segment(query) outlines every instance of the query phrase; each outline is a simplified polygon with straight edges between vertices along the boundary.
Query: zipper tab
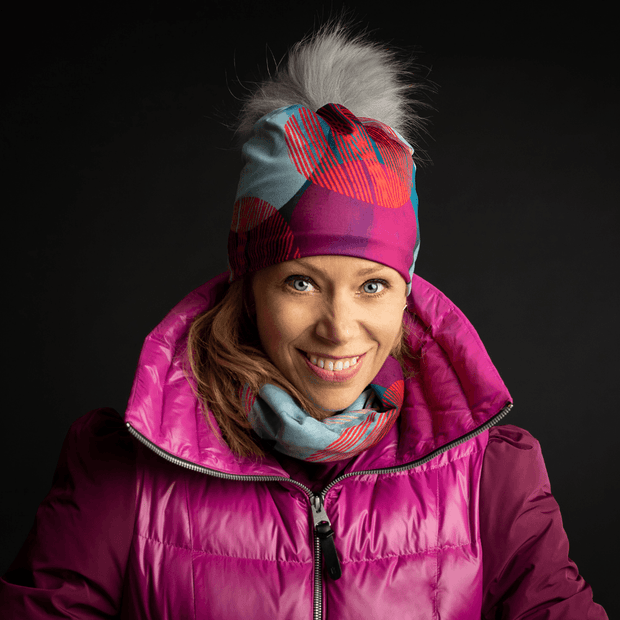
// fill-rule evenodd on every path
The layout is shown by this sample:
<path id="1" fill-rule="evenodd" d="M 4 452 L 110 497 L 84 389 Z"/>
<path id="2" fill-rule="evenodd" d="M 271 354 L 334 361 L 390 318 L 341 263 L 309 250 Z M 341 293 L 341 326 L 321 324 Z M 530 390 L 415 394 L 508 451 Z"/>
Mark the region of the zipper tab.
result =
<path id="1" fill-rule="evenodd" d="M 312 513 L 313 517 L 315 534 L 319 539 L 321 550 L 328 575 L 335 580 L 339 579 L 342 574 L 341 568 L 334 540 L 334 533 L 324 508 L 321 496 L 317 494 L 312 501 Z"/>

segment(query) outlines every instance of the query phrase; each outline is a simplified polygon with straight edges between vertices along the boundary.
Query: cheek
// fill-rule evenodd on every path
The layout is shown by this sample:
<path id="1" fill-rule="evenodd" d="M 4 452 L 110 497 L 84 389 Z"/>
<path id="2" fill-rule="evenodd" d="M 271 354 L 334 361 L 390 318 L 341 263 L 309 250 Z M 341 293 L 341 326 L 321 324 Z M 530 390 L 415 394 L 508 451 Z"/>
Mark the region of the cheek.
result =
<path id="1" fill-rule="evenodd" d="M 288 343 L 292 340 L 294 335 L 291 330 L 291 321 L 287 321 L 288 314 L 282 304 L 275 303 L 271 300 L 262 300 L 262 303 L 257 304 L 257 324 L 260 340 L 264 350 L 276 365 L 278 360 L 282 357 L 283 351 Z"/>
<path id="2" fill-rule="evenodd" d="M 268 305 L 257 305 L 257 324 L 260 340 L 264 350 L 270 355 L 272 350 L 274 349 L 274 344 L 278 342 L 280 337 L 280 330 L 278 324 L 273 319 L 275 314 Z"/>
<path id="3" fill-rule="evenodd" d="M 380 340 L 383 350 L 390 352 L 399 344 L 402 337 L 402 315 L 399 310 L 398 312 L 394 311 L 395 312 L 386 313 L 390 317 L 389 320 L 385 320 L 379 325 Z"/>

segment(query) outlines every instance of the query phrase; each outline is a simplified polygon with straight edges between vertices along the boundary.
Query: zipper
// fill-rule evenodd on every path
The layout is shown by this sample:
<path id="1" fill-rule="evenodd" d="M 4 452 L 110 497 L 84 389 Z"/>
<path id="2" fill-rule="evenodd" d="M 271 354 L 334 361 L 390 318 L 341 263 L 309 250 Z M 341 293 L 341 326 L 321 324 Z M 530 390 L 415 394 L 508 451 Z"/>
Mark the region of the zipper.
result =
<path id="1" fill-rule="evenodd" d="M 321 526 L 322 535 L 331 541 L 324 544 L 330 558 L 334 557 L 340 566 L 336 552 L 331 525 L 323 507 L 323 499 L 319 496 L 314 495 L 311 489 L 294 479 L 281 476 L 250 475 L 230 474 L 202 466 L 192 462 L 172 455 L 162 449 L 132 427 L 130 423 L 126 423 L 129 433 L 156 454 L 169 462 L 196 472 L 227 480 L 254 482 L 280 482 L 284 481 L 296 485 L 305 492 L 308 497 L 314 525 L 314 582 L 313 605 L 313 620 L 321 620 L 323 604 L 321 570 L 321 538 L 317 530 L 317 526 Z M 331 533 L 331 537 L 327 531 L 327 527 Z"/>
<path id="2" fill-rule="evenodd" d="M 314 585 L 313 620 L 323 620 L 323 584 L 321 567 L 324 559 L 326 572 L 333 580 L 341 578 L 341 568 L 334 540 L 334 533 L 324 507 L 326 495 L 338 482 L 350 477 L 373 474 L 388 474 L 406 471 L 426 463 L 453 448 L 479 435 L 498 423 L 509 413 L 513 406 L 511 402 L 507 402 L 502 409 L 485 423 L 475 429 L 435 450 L 423 457 L 401 466 L 352 472 L 337 477 L 316 495 L 307 487 L 294 479 L 281 476 L 269 476 L 230 474 L 199 465 L 172 455 L 160 448 L 127 423 L 125 423 L 131 435 L 164 459 L 168 461 L 191 470 L 223 479 L 253 482 L 285 481 L 295 485 L 305 492 L 309 500 L 314 529 Z"/>
<path id="3" fill-rule="evenodd" d="M 314 575 L 315 581 L 314 590 L 315 594 L 314 605 L 314 620 L 322 620 L 323 614 L 321 567 L 321 551 L 325 556 L 325 561 L 327 572 L 334 579 L 338 579 L 341 575 L 341 569 L 333 538 L 333 532 L 324 507 L 325 498 L 330 489 L 339 482 L 347 478 L 361 475 L 397 473 L 409 470 L 424 464 L 453 448 L 474 438 L 498 423 L 509 413 L 513 406 L 511 402 L 507 402 L 502 409 L 485 423 L 473 430 L 419 459 L 397 467 L 358 471 L 344 474 L 336 478 L 330 483 L 314 498 L 315 506 L 313 514 L 315 525 L 315 571 Z M 316 528 L 320 523 L 320 519 L 324 519 L 332 535 L 326 534 L 331 544 L 330 549 L 326 552 Z"/>
<path id="4" fill-rule="evenodd" d="M 341 568 L 334 541 L 334 533 L 324 507 L 321 495 L 316 495 L 312 501 L 312 514 L 314 522 L 314 530 L 319 542 L 320 549 L 324 559 L 326 569 L 330 577 L 335 580 L 341 578 Z"/>

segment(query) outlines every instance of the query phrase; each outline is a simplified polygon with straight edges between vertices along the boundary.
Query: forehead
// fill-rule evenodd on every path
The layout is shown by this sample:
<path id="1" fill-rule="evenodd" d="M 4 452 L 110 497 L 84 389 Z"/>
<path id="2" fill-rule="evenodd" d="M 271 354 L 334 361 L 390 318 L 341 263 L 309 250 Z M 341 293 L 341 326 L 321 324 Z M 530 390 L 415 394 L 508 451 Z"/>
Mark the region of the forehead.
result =
<path id="1" fill-rule="evenodd" d="M 275 277 L 285 274 L 293 274 L 297 273 L 321 275 L 327 277 L 351 277 L 355 278 L 376 276 L 389 277 L 396 277 L 402 280 L 402 276 L 392 268 L 377 262 L 362 258 L 338 255 L 320 255 L 282 262 L 258 271 L 255 275 L 261 278 L 271 276 Z"/>

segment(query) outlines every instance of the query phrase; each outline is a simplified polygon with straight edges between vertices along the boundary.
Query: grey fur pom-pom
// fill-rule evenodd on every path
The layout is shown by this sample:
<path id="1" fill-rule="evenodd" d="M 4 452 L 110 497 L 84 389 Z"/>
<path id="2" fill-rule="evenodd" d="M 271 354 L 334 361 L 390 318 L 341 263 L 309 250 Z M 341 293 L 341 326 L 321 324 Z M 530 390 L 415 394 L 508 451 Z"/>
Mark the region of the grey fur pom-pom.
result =
<path id="1" fill-rule="evenodd" d="M 414 97 L 422 90 L 428 89 L 421 79 L 412 84 L 412 68 L 410 62 L 400 59 L 395 52 L 382 45 L 369 40 L 365 34 L 352 34 L 352 27 L 340 20 L 330 22 L 292 47 L 274 75 L 257 85 L 245 101 L 239 119 L 237 131 L 242 141 L 246 141 L 256 120 L 273 110 L 290 105 L 299 104 L 315 111 L 328 103 L 337 103 L 344 106 L 357 116 L 375 119 L 387 124 L 408 139 L 416 149 L 419 136 L 423 129 L 423 120 L 414 109 L 427 104 L 414 101 Z"/>

